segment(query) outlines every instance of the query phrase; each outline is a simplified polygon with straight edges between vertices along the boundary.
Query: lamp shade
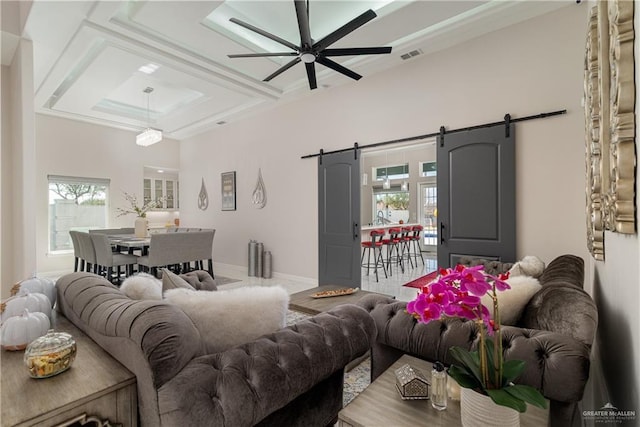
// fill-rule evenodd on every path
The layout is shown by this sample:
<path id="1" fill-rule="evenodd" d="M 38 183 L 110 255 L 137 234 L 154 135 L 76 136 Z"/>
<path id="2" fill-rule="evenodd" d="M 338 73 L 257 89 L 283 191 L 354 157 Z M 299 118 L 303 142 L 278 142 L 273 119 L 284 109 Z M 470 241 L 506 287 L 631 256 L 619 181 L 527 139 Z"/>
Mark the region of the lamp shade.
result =
<path id="1" fill-rule="evenodd" d="M 156 143 L 162 140 L 162 131 L 150 128 L 148 128 L 136 136 L 136 144 L 142 146 L 148 146 Z"/>

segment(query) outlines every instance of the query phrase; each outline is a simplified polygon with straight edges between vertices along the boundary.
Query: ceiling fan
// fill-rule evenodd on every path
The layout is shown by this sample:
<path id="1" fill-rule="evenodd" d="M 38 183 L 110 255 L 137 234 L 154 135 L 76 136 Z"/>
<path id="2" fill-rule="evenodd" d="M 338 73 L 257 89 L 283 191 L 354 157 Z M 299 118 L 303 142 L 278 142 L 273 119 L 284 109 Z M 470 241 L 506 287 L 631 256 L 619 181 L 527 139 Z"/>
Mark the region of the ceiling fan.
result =
<path id="1" fill-rule="evenodd" d="M 230 21 L 290 48 L 293 52 L 288 52 L 237 54 L 228 55 L 229 58 L 237 58 L 283 56 L 296 56 L 293 60 L 284 65 L 262 81 L 268 82 L 293 66 L 302 61 L 305 65 L 310 88 L 312 90 L 317 88 L 315 66 L 316 62 L 321 64 L 355 80 L 359 80 L 362 76 L 328 58 L 334 56 L 343 56 L 381 54 L 389 54 L 393 48 L 386 47 L 337 48 L 333 49 L 327 48 L 331 45 L 373 19 L 377 16 L 372 10 L 368 10 L 318 41 L 312 40 L 309 22 L 309 15 L 308 0 L 294 0 L 300 36 L 300 47 L 294 44 L 268 32 L 235 18 L 230 18 Z"/>

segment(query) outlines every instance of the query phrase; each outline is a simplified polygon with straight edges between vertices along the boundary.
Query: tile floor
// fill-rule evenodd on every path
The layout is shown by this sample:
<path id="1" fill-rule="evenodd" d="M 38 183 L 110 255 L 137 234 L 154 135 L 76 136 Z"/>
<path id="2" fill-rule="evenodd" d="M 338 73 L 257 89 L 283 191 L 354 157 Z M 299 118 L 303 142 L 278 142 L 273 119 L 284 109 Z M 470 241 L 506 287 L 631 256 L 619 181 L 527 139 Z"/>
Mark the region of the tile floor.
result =
<path id="1" fill-rule="evenodd" d="M 423 253 L 425 261 L 425 266 L 419 259 L 417 266 L 413 268 L 405 268 L 404 273 L 396 266 L 392 266 L 391 274 L 385 279 L 383 271 L 379 269 L 379 279 L 376 283 L 376 276 L 371 270 L 368 276 L 365 268 L 363 271 L 361 285 L 361 289 L 394 296 L 397 300 L 408 301 L 415 297 L 417 290 L 414 288 L 403 287 L 402 285 L 415 279 L 436 269 L 437 265 L 435 255 Z M 229 289 L 251 285 L 268 286 L 282 285 L 290 294 L 302 291 L 313 287 L 313 284 L 297 282 L 293 280 L 278 278 L 267 279 L 247 276 L 246 273 L 239 273 L 238 270 L 226 271 L 222 268 L 216 268 L 215 272 L 219 275 L 240 280 L 239 282 L 230 283 L 221 286 L 220 289 Z"/>

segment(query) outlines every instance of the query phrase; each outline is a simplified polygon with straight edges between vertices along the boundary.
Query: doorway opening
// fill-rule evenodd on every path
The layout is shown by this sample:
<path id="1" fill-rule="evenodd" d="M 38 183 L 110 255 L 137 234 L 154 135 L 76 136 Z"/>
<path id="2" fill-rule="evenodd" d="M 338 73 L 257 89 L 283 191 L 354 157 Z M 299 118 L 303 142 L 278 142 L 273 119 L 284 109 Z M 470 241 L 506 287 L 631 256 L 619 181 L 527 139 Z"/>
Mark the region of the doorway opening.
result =
<path id="1" fill-rule="evenodd" d="M 366 269 L 362 269 L 362 289 L 392 295 L 399 299 L 405 300 L 412 299 L 415 295 L 415 289 L 401 286 L 416 278 L 435 270 L 437 266 L 437 193 L 436 148 L 435 139 L 431 138 L 403 145 L 362 151 L 360 168 L 361 172 L 361 238 L 365 240 L 369 239 L 370 230 L 377 228 L 389 229 L 395 227 L 422 225 L 423 229 L 418 245 L 421 256 L 412 258 L 411 263 L 406 257 L 403 261 L 403 268 L 393 261 L 387 265 L 391 270 L 387 276 L 379 272 L 377 282 L 374 273 L 367 275 Z"/>

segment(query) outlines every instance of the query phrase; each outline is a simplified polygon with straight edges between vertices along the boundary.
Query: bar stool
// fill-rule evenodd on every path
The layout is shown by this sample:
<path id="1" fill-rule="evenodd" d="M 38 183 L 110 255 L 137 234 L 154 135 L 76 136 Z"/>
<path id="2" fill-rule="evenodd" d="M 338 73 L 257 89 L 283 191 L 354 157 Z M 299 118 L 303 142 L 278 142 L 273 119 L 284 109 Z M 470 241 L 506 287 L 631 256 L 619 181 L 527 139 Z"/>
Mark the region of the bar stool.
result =
<path id="1" fill-rule="evenodd" d="M 411 245 L 410 247 L 411 242 L 412 226 L 401 227 L 400 245 L 401 251 L 401 260 L 407 259 L 412 268 L 414 268 L 413 261 L 410 253 Z"/>
<path id="2" fill-rule="evenodd" d="M 409 246 L 414 250 L 409 252 L 409 257 L 416 260 L 416 267 L 417 263 L 418 256 L 422 261 L 424 267 L 425 263 L 420 247 L 419 243 L 423 229 L 423 225 L 416 225 L 411 227 L 412 232 L 409 236 Z"/>
<path id="3" fill-rule="evenodd" d="M 404 267 L 400 250 L 401 236 L 402 231 L 401 227 L 393 227 L 388 229 L 389 238 L 382 240 L 383 244 L 387 248 L 386 252 L 387 258 L 387 269 L 390 276 L 392 276 L 392 272 L 391 263 L 393 261 L 400 266 L 402 272 L 404 273 Z M 393 254 L 395 249 L 395 255 Z"/>
<path id="4" fill-rule="evenodd" d="M 370 240 L 361 242 L 361 246 L 363 249 L 361 260 L 361 266 L 367 268 L 367 275 L 369 275 L 369 271 L 372 265 L 376 276 L 376 281 L 378 281 L 378 265 L 382 266 L 386 279 L 387 273 L 382 255 L 382 248 L 383 244 L 382 239 L 386 232 L 382 229 L 375 229 L 370 231 Z M 371 252 L 373 252 L 374 259 L 374 263 L 371 263 Z M 367 254 L 367 263 L 364 263 L 365 251 Z"/>

